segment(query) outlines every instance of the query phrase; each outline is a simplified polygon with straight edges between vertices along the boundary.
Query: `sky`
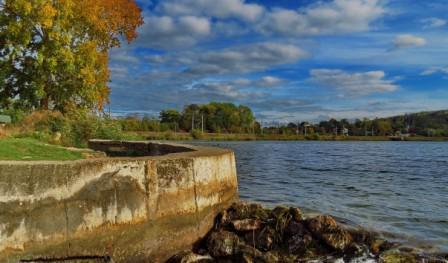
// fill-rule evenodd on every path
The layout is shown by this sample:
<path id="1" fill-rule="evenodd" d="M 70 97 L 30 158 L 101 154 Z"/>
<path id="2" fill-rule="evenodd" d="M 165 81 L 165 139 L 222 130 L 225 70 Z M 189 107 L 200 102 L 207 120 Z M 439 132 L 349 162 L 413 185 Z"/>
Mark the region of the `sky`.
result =
<path id="1" fill-rule="evenodd" d="M 136 113 L 157 116 L 161 110 L 171 108 L 181 110 L 185 105 L 194 103 L 202 104 L 214 101 L 248 105 L 252 108 L 258 120 L 263 122 L 318 121 L 333 118 L 375 118 L 414 112 L 444 109 L 448 109 L 448 0 L 417 1 L 413 0 L 164 0 L 157 1 L 138 0 L 145 23 L 138 30 L 139 35 L 135 41 L 110 51 L 111 87 L 111 111 L 117 115 Z"/>

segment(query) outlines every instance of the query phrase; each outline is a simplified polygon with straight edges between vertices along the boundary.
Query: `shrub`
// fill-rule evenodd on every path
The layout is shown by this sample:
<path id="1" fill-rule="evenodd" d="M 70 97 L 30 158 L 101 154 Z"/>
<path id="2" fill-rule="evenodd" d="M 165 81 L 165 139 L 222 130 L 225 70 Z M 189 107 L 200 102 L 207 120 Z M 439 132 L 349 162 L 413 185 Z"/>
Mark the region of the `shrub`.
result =
<path id="1" fill-rule="evenodd" d="M 203 135 L 201 131 L 197 130 L 193 130 L 190 132 L 192 137 L 193 137 L 193 139 L 199 140 L 203 138 Z"/>
<path id="2" fill-rule="evenodd" d="M 61 144 L 67 146 L 85 147 L 89 139 L 117 139 L 139 138 L 135 135 L 128 136 L 124 134 L 120 123 L 116 120 L 108 118 L 100 117 L 88 112 L 71 112 L 64 115 L 59 112 L 45 111 L 36 111 L 23 119 L 18 125 L 20 128 L 17 137 L 31 137 L 45 142 Z M 56 141 L 52 139 L 58 137 L 57 134 L 62 138 Z"/>

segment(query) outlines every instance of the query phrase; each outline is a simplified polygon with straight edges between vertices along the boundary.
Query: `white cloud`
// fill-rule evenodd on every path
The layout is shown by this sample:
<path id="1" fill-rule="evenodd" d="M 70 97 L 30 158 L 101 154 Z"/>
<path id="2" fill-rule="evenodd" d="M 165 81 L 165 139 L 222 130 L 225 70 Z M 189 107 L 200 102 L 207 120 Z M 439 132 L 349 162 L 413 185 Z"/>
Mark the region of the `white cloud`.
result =
<path id="1" fill-rule="evenodd" d="M 351 73 L 337 69 L 314 69 L 310 71 L 311 80 L 323 86 L 336 89 L 339 93 L 340 97 L 347 97 L 367 95 L 373 93 L 394 92 L 400 87 L 395 84 L 393 80 L 389 80 L 385 79 L 385 73 L 382 71 L 371 71 L 359 73 Z"/>
<path id="2" fill-rule="evenodd" d="M 419 47 L 426 45 L 427 41 L 423 38 L 419 37 L 409 34 L 402 34 L 402 35 L 395 36 L 397 37 L 393 40 L 393 44 L 396 49 L 406 48 Z"/>
<path id="3" fill-rule="evenodd" d="M 269 87 L 276 86 L 284 82 L 284 80 L 276 77 L 270 76 L 265 76 L 260 79 L 259 84 L 260 86 L 264 86 Z"/>
<path id="4" fill-rule="evenodd" d="M 442 27 L 448 24 L 448 22 L 447 20 L 434 17 L 430 18 L 427 18 L 420 21 L 425 25 L 422 27 L 427 28 L 435 28 Z"/>
<path id="5" fill-rule="evenodd" d="M 444 74 L 448 74 L 448 67 L 432 67 L 428 69 L 427 69 L 420 74 L 421 75 L 426 76 L 435 74 L 440 73 Z"/>
<path id="6" fill-rule="evenodd" d="M 148 16 L 144 18 L 145 24 L 139 29 L 139 37 L 137 40 L 139 44 L 149 47 L 166 48 L 182 47 L 194 45 L 200 39 L 210 35 L 211 31 L 211 25 L 208 18 L 193 16 L 182 16 L 175 18 L 168 16 Z"/>
<path id="7" fill-rule="evenodd" d="M 266 69 L 270 67 L 283 64 L 294 63 L 307 56 L 306 52 L 296 46 L 288 44 L 272 43 L 262 43 L 260 44 L 248 45 L 230 48 L 219 51 L 209 52 L 199 56 L 199 59 L 184 72 L 191 74 L 212 74 L 235 73 L 244 73 L 262 70 Z"/>
<path id="8" fill-rule="evenodd" d="M 331 2 L 321 2 L 306 9 L 298 10 L 298 11 L 280 8 L 275 9 L 268 13 L 259 26 L 260 31 L 266 33 L 274 33 L 286 35 L 306 35 L 329 34 L 334 34 L 365 31 L 369 29 L 370 23 L 385 14 L 385 10 L 379 0 L 335 0 Z"/>
<path id="9" fill-rule="evenodd" d="M 158 11 L 166 14 L 175 15 L 201 15 L 210 16 L 222 19 L 233 18 L 237 18 L 246 21 L 255 21 L 262 15 L 264 8 L 257 4 L 251 4 L 247 3 L 243 0 L 166 0 L 158 6 Z"/>

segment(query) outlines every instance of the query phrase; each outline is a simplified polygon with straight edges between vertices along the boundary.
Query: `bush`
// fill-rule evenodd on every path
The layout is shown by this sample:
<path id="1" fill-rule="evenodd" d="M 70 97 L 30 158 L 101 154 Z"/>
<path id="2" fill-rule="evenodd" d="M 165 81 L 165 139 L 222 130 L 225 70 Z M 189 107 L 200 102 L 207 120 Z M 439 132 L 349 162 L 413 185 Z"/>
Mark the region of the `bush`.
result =
<path id="1" fill-rule="evenodd" d="M 203 138 L 203 135 L 201 131 L 197 130 L 193 130 L 190 132 L 192 137 L 193 137 L 193 139 L 199 140 Z"/>
<path id="2" fill-rule="evenodd" d="M 0 114 L 9 115 L 11 118 L 12 123 L 16 123 L 19 122 L 25 118 L 27 114 L 28 113 L 20 109 L 16 109 L 12 108 L 10 109 L 0 110 Z"/>
<path id="3" fill-rule="evenodd" d="M 132 138 L 133 139 L 139 138 L 136 134 L 132 135 L 127 135 L 123 133 L 122 127 L 119 121 L 107 118 L 102 118 L 88 112 L 72 112 L 64 115 L 59 112 L 45 111 L 37 111 L 32 113 L 21 121 L 18 125 L 20 130 L 16 137 L 31 137 L 46 142 L 60 144 L 67 146 L 85 147 L 89 139 L 111 139 L 115 140 Z M 60 139 L 54 139 L 60 137 Z"/>

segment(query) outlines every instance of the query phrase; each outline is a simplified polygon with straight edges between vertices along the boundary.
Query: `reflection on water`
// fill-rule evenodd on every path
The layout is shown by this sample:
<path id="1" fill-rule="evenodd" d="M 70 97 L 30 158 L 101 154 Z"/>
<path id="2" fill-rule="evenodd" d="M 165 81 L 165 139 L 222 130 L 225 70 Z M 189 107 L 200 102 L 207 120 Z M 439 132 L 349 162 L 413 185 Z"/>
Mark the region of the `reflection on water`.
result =
<path id="1" fill-rule="evenodd" d="M 350 220 L 365 227 L 388 233 L 414 244 L 434 246 L 444 251 L 448 251 L 448 143 L 396 142 L 206 142 L 200 143 L 234 149 L 236 154 L 239 179 L 239 189 L 241 198 L 271 205 L 283 204 L 301 206 L 307 213 L 327 213 Z"/>

